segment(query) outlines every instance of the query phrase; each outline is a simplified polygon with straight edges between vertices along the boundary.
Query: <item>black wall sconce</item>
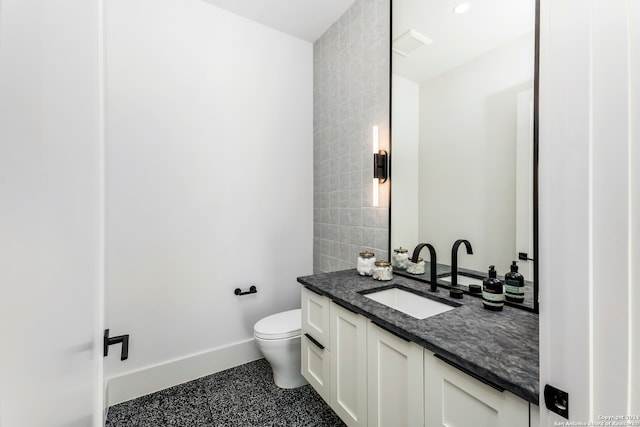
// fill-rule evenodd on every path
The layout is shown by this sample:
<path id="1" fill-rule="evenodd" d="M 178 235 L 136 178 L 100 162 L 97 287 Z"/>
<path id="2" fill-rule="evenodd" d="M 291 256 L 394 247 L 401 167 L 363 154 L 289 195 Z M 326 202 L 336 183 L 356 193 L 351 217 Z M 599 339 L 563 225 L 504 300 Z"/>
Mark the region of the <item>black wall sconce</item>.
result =
<path id="1" fill-rule="evenodd" d="M 372 202 L 373 206 L 379 206 L 379 184 L 385 182 L 388 178 L 388 153 L 384 150 L 379 150 L 379 142 L 378 127 L 373 125 L 373 152 L 374 176 L 372 186 Z"/>
<path id="2" fill-rule="evenodd" d="M 383 183 L 387 181 L 388 175 L 388 160 L 387 162 L 388 156 L 386 150 L 379 150 L 378 153 L 373 153 L 374 171 L 374 178 L 378 179 L 379 183 Z"/>

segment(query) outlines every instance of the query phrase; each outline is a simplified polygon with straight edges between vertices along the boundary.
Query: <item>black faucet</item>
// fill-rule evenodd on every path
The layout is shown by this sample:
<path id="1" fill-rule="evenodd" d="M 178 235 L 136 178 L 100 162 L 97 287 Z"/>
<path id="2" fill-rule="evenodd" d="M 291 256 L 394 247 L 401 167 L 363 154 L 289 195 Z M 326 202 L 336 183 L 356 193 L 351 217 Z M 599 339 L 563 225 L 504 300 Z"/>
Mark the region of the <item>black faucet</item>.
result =
<path id="1" fill-rule="evenodd" d="M 464 243 L 466 248 L 467 254 L 473 254 L 473 250 L 469 241 L 465 239 L 459 239 L 454 242 L 452 247 L 451 258 L 451 286 L 456 288 L 457 284 L 457 272 L 458 268 L 457 263 L 457 254 L 460 244 Z"/>
<path id="2" fill-rule="evenodd" d="M 432 245 L 427 243 L 421 243 L 416 246 L 413 252 L 411 260 L 413 263 L 417 263 L 419 258 L 420 251 L 425 247 L 429 250 L 430 256 L 430 285 L 431 283 L 430 292 L 438 292 L 436 275 L 437 265 L 436 251 Z"/>

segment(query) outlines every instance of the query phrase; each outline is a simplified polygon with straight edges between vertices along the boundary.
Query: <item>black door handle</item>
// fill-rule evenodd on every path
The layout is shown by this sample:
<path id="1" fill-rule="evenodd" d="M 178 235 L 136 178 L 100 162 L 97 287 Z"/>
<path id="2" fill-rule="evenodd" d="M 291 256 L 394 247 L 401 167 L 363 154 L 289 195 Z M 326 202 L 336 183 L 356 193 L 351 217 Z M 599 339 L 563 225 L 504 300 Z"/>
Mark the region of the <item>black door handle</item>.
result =
<path id="1" fill-rule="evenodd" d="M 109 337 L 109 329 L 105 329 L 104 333 L 103 348 L 103 355 L 104 357 L 108 356 L 108 346 L 120 343 L 122 344 L 121 351 L 121 355 L 120 360 L 122 361 L 128 359 L 129 336 L 128 334 L 114 337 Z"/>

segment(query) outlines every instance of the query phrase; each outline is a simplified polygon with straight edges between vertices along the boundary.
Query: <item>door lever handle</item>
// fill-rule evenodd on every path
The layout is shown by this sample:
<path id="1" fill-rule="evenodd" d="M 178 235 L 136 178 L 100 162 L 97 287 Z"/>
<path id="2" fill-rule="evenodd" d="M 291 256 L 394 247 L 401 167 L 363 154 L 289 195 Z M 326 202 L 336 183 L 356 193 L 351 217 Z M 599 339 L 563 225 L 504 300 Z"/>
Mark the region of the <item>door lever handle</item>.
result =
<path id="1" fill-rule="evenodd" d="M 120 360 L 122 361 L 128 359 L 129 335 L 127 334 L 114 337 L 109 337 L 109 329 L 105 329 L 104 333 L 103 346 L 103 355 L 104 357 L 108 356 L 108 350 L 109 346 L 120 343 L 122 344 L 121 351 L 121 355 Z"/>

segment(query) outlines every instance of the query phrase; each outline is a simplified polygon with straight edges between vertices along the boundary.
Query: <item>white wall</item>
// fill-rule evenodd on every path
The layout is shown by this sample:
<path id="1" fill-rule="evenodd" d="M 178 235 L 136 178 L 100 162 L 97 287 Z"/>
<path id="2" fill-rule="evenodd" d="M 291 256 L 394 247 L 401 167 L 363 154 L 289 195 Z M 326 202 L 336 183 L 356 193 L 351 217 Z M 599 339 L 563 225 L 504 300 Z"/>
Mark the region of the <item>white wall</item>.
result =
<path id="1" fill-rule="evenodd" d="M 199 0 L 111 0 L 106 3 L 107 185 L 107 325 L 114 334 L 131 333 L 130 358 L 124 362 L 111 356 L 106 363 L 106 376 L 115 377 L 253 338 L 253 324 L 266 315 L 299 306 L 300 287 L 295 277 L 312 273 L 312 45 L 237 16 Z M 257 295 L 238 297 L 233 292 L 237 286 L 246 291 L 250 285 L 257 285 Z"/>
<path id="2" fill-rule="evenodd" d="M 438 251 L 438 262 L 450 264 L 450 248 L 455 240 L 465 237 L 472 243 L 474 254 L 469 257 L 464 250 L 460 252 L 459 262 L 461 266 L 484 272 L 493 263 L 502 275 L 508 270 L 512 260 L 516 259 L 515 234 L 516 109 L 518 92 L 533 86 L 533 35 L 529 34 L 507 45 L 492 51 L 453 70 L 420 85 L 420 216 L 419 241 L 433 243 Z M 440 165 L 457 165 L 445 168 Z"/>
<path id="3" fill-rule="evenodd" d="M 102 324 L 101 280 L 102 180 L 100 93 L 99 74 L 100 2 L 83 0 L 3 0 L 0 4 L 0 375 L 0 426 L 9 427 L 101 425 L 102 343 L 100 332 Z"/>
<path id="4" fill-rule="evenodd" d="M 640 214 L 640 182 L 638 178 L 640 105 L 639 79 L 640 71 L 640 39 L 638 35 L 640 9 L 637 3 L 623 0 L 561 1 L 541 1 L 540 136 L 540 385 L 550 384 L 568 392 L 570 420 L 576 422 L 601 421 L 600 416 L 637 415 L 640 411 L 640 372 L 638 267 L 640 263 Z M 541 408 L 541 427 L 566 420 Z M 617 422 L 634 424 L 637 420 L 623 420 Z"/>
<path id="5" fill-rule="evenodd" d="M 391 210 L 391 226 L 393 231 L 391 245 L 392 250 L 401 246 L 411 250 L 420 242 L 418 233 L 419 225 L 419 156 L 419 143 L 420 137 L 419 118 L 419 84 L 397 75 L 392 75 L 392 144 L 397 144 L 403 148 L 398 150 L 393 150 L 391 158 L 391 171 L 393 187 Z"/>

